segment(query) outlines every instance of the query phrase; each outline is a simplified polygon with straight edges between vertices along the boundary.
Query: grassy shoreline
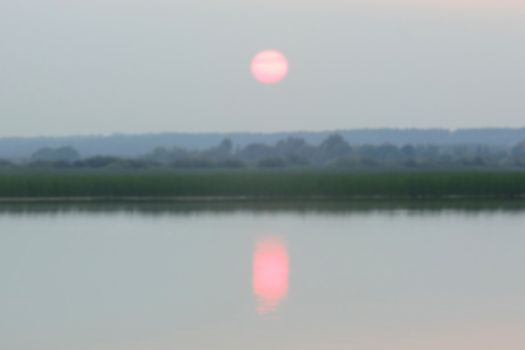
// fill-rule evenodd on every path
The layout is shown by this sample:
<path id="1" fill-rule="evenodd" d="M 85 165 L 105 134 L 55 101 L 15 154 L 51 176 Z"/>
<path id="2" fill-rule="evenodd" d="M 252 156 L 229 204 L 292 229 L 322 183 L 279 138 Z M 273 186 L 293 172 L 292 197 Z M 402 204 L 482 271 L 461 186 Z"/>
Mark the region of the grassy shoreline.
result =
<path id="1" fill-rule="evenodd" d="M 164 200 L 181 201 L 202 200 L 206 201 L 223 200 L 322 199 L 381 199 L 440 198 L 444 199 L 465 198 L 525 198 L 525 172 L 504 171 L 484 172 L 447 171 L 417 172 L 361 172 L 357 173 L 343 172 L 315 171 L 289 172 L 285 171 L 263 172 L 248 171 L 188 172 L 87 172 L 0 173 L 0 201 L 38 200 L 63 201 L 67 200 L 84 201 L 96 200 L 100 201 L 117 199 L 126 200 Z"/>

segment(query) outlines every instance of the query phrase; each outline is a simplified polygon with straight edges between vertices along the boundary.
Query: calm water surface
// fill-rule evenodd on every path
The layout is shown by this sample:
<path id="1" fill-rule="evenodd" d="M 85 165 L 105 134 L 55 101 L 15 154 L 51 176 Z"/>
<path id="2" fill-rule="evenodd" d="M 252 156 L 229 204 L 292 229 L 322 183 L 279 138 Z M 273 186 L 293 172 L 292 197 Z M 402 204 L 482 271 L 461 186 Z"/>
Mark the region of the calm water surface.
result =
<path id="1" fill-rule="evenodd" d="M 360 210 L 222 210 L 11 210 L 4 207 L 0 212 L 0 349 L 17 350 L 133 350 L 200 349 L 235 350 L 388 350 L 523 350 L 525 346 L 525 210 L 426 210 L 404 209 Z"/>

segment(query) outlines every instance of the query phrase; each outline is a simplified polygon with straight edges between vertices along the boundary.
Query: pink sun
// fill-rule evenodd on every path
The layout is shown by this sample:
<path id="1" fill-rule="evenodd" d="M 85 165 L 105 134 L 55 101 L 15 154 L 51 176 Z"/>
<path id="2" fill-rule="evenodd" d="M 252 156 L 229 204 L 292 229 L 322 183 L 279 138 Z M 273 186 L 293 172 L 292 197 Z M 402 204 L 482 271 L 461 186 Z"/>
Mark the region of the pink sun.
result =
<path id="1" fill-rule="evenodd" d="M 251 72 L 255 79 L 261 83 L 266 84 L 276 84 L 285 78 L 288 72 L 288 61 L 285 55 L 277 50 L 270 49 L 259 52 L 253 59 L 251 63 Z"/>

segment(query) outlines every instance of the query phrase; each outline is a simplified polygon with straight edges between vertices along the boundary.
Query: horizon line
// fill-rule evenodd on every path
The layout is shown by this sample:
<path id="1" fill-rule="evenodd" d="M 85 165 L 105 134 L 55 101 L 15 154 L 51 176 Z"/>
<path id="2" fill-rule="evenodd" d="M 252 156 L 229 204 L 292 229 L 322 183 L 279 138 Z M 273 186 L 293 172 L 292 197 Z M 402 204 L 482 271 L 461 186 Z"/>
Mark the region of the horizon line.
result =
<path id="1" fill-rule="evenodd" d="M 370 127 L 348 128 L 340 128 L 317 130 L 303 130 L 299 129 L 291 130 L 269 131 L 160 131 L 132 132 L 121 132 L 115 131 L 108 133 L 88 133 L 84 134 L 76 133 L 56 135 L 47 134 L 25 135 L 0 135 L 0 139 L 23 139 L 46 138 L 89 138 L 96 137 L 137 136 L 171 135 L 186 135 L 190 136 L 203 135 L 237 135 L 241 134 L 254 135 L 267 135 L 290 134 L 317 134 L 330 133 L 337 134 L 338 132 L 367 131 L 378 131 L 382 130 L 395 131 L 446 131 L 450 133 L 454 133 L 460 131 L 502 130 L 524 130 L 525 126 L 518 127 L 504 126 L 487 126 L 481 127 L 462 127 L 458 128 L 436 127 Z"/>

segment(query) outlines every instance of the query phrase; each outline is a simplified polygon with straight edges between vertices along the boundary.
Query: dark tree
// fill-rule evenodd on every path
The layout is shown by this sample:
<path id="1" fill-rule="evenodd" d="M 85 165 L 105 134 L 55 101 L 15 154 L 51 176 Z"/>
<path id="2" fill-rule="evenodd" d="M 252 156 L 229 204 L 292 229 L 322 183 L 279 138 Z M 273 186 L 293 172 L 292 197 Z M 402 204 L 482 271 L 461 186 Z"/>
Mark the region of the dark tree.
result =
<path id="1" fill-rule="evenodd" d="M 330 136 L 321 143 L 317 149 L 316 160 L 321 163 L 325 163 L 349 156 L 351 155 L 351 148 L 349 144 L 345 141 L 343 137 L 337 134 L 335 134 Z"/>

